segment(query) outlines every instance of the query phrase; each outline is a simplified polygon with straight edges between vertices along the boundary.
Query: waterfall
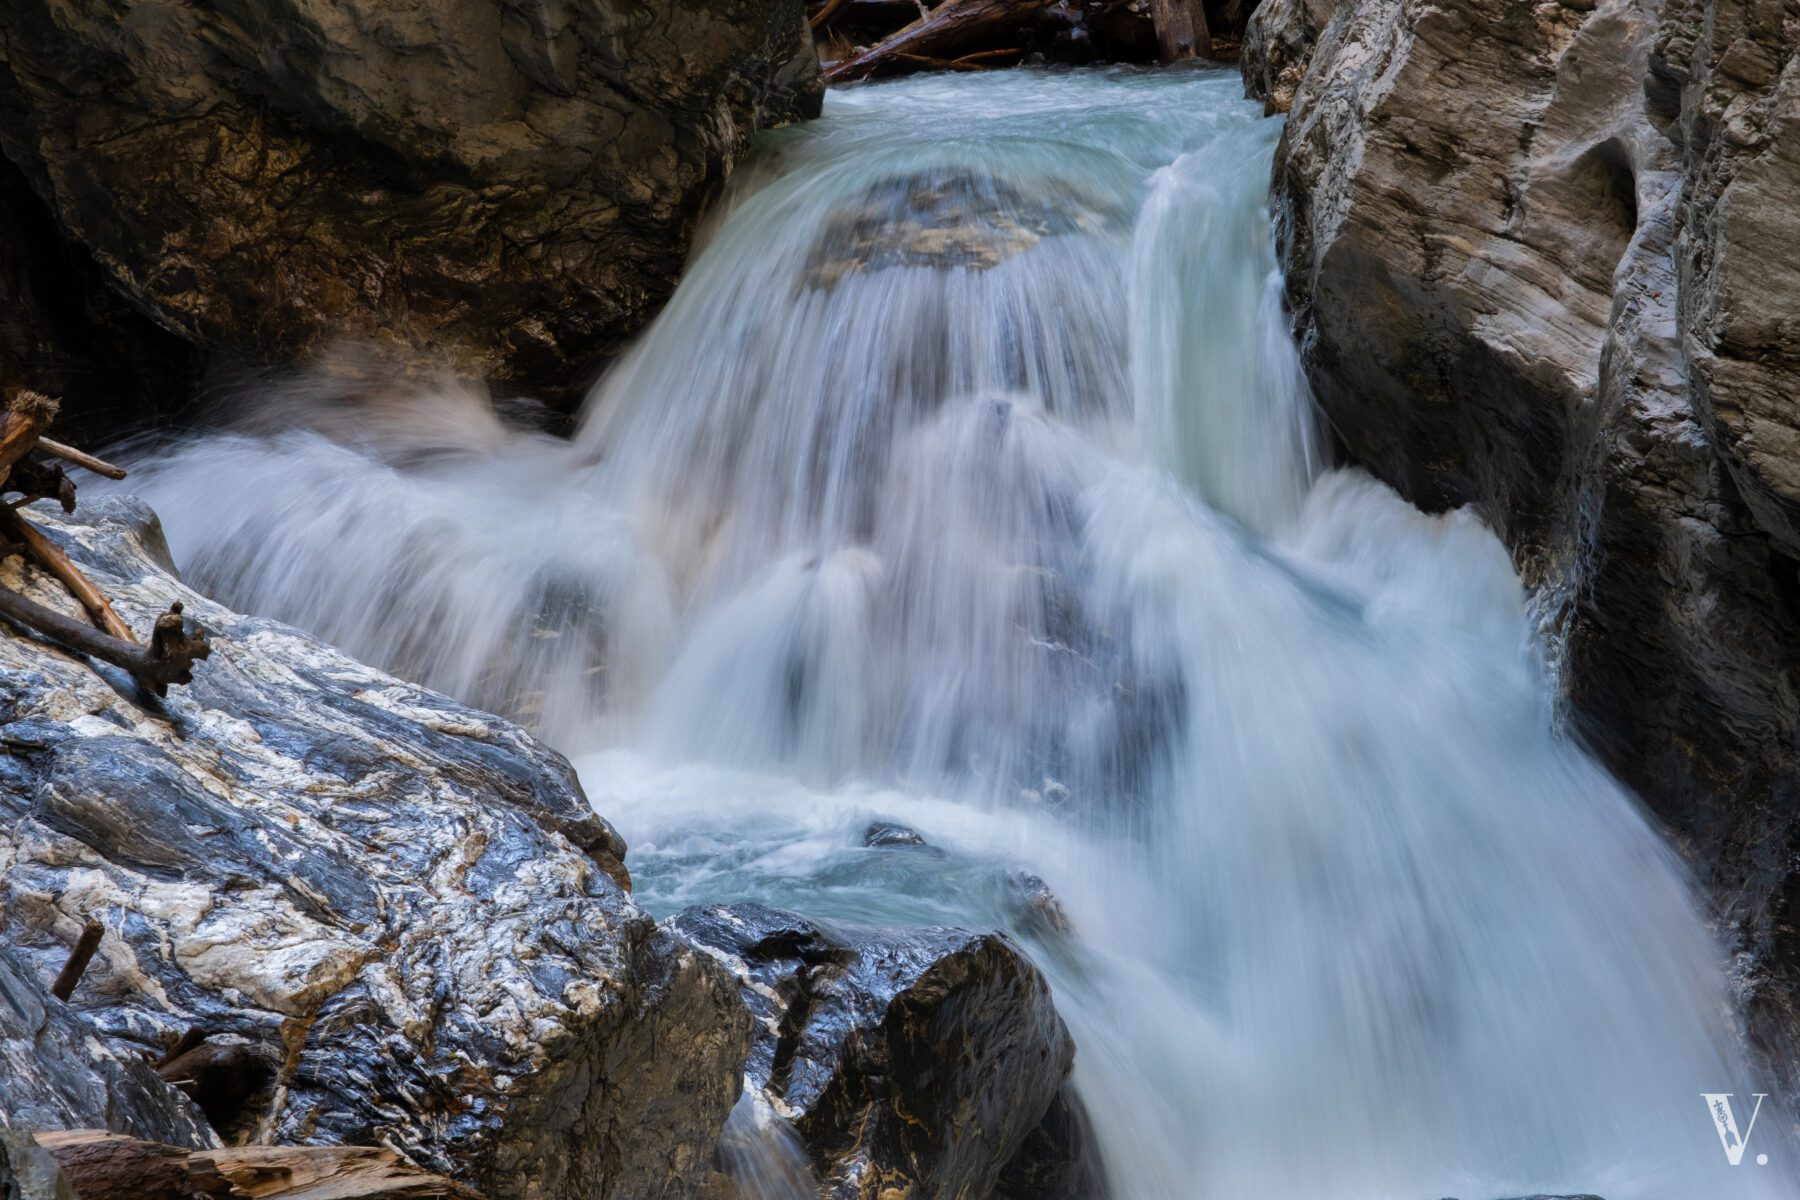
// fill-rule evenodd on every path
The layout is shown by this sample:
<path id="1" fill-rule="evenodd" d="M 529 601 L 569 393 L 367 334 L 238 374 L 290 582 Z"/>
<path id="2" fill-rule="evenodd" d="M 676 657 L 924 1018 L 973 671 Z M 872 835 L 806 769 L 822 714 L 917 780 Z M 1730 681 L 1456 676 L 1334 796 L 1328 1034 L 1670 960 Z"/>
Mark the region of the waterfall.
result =
<path id="1" fill-rule="evenodd" d="M 1236 74 L 1192 70 L 934 76 L 833 93 L 822 121 L 769 136 L 723 198 L 669 307 L 591 394 L 572 441 L 537 433 L 464 383 L 393 375 L 353 356 L 240 396 L 232 425 L 144 455 L 131 483 L 158 508 L 189 579 L 228 603 L 298 623 L 387 668 L 526 720 L 574 757 L 594 803 L 629 839 L 640 901 L 661 914 L 693 902 L 755 900 L 825 918 L 1010 927 L 1053 982 L 1115 1196 L 1132 1200 L 1427 1200 L 1591 1191 L 1618 1200 L 1793 1196 L 1778 1167 L 1728 1166 L 1701 1093 L 1752 1091 L 1719 960 L 1678 864 L 1618 785 L 1555 730 L 1508 555 L 1473 515 L 1423 516 L 1364 475 L 1324 469 L 1281 303 L 1264 196 L 1279 124 L 1240 98 Z M 1071 939 L 1028 925 L 980 878 L 1022 867 L 1047 880 L 1073 918 Z M 731 1128 L 759 1195 L 791 1190 L 792 1155 L 741 1112 Z M 904 821 L 947 853 L 879 858 L 856 835 L 871 818 Z"/>

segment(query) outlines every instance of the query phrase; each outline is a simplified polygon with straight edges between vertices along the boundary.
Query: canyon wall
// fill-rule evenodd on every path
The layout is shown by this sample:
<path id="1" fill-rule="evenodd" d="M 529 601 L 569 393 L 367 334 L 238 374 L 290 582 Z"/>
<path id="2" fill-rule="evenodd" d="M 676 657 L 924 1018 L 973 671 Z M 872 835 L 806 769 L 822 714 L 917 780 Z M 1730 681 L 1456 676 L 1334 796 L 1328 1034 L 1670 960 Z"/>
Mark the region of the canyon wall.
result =
<path id="1" fill-rule="evenodd" d="M 40 227 L 20 246 L 0 247 L 0 262 L 43 259 L 45 236 L 68 238 L 91 268 L 155 324 L 202 351 L 255 361 L 284 361 L 346 333 L 426 349 L 507 386 L 555 396 L 576 390 L 672 289 L 700 210 L 761 127 L 818 114 L 823 91 L 801 0 L 668 0 L 652 4 L 605 0 L 223 0 L 18 0 L 0 25 L 0 148 L 36 198 L 12 197 Z M 54 329 L 35 340 L 53 343 L 0 364 L 40 390 L 57 389 Z"/>
<path id="2" fill-rule="evenodd" d="M 1290 115 L 1273 184 L 1291 310 L 1318 402 L 1342 452 L 1427 509 L 1471 504 L 1501 533 L 1534 594 L 1571 726 L 1644 798 L 1707 885 L 1735 947 L 1753 1028 L 1767 1050 L 1791 1063 L 1800 871 L 1800 147 L 1800 8 L 1790 0 L 1268 0 L 1253 19 L 1243 64 L 1250 92 Z"/>

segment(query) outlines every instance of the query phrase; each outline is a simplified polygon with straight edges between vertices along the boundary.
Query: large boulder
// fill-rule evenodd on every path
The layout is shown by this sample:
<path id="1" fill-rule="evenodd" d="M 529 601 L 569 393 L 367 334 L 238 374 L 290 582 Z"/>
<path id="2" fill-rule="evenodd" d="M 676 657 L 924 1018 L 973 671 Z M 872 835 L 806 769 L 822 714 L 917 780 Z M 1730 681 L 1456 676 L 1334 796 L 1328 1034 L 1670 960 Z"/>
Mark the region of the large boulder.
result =
<path id="1" fill-rule="evenodd" d="M 758 1026 L 746 1069 L 746 1086 L 796 1129 L 822 1181 L 820 1194 L 845 1200 L 875 1200 L 879 1197 L 979 1197 L 1027 1194 L 1053 1200 L 1095 1164 L 1082 1156 L 1079 1104 L 1065 1088 L 1075 1050 L 1041 975 L 1010 941 L 998 934 L 946 929 L 891 930 L 821 923 L 752 904 L 687 909 L 667 922 L 678 937 L 717 959 L 733 973 Z"/>
<path id="2" fill-rule="evenodd" d="M 213 656 L 163 701 L 140 693 L 129 678 L 8 628 L 0 637 L 0 938 L 18 948 L 39 978 L 52 976 L 85 920 L 98 919 L 107 932 L 73 1000 L 118 1046 L 153 1050 L 197 1026 L 216 1064 L 227 1076 L 202 1099 L 219 1127 L 283 1143 L 385 1145 L 499 1198 L 687 1197 L 707 1171 L 722 1123 L 737 1097 L 750 1031 L 730 977 L 713 961 L 661 932 L 624 889 L 618 836 L 591 812 L 566 762 L 508 723 L 366 668 L 287 626 L 234 614 L 185 588 L 170 572 L 155 517 L 130 500 L 87 505 L 78 519 L 32 511 L 140 630 L 175 598 L 213 636 Z M 58 585 L 13 558 L 0 567 L 0 583 L 72 614 L 78 610 Z M 14 1104 L 13 1080 L 0 1076 L 0 1109 Z"/>
<path id="3" fill-rule="evenodd" d="M 1800 895 L 1800 710 L 1800 545 L 1795 523 L 1800 464 L 1800 60 L 1792 9 L 1751 0 L 1445 0 L 1269 0 L 1254 18 L 1245 78 L 1279 108 L 1285 80 L 1294 90 L 1274 182 L 1291 305 L 1314 390 L 1346 453 L 1427 509 L 1472 503 L 1503 536 L 1538 600 L 1550 656 L 1576 725 L 1606 762 L 1649 801 L 1710 885 L 1746 956 L 1755 1027 L 1772 1043 L 1790 1028 L 1800 930 L 1789 914 Z"/>
<path id="4" fill-rule="evenodd" d="M 253 358 L 284 359 L 347 331 L 449 352 L 471 371 L 547 390 L 572 387 L 671 290 L 701 206 L 744 152 L 757 128 L 818 113 L 823 94 L 801 0 L 145 0 L 16 0 L 0 30 L 0 149 L 19 166 L 67 234 L 84 245 L 143 309 L 194 343 Z"/>

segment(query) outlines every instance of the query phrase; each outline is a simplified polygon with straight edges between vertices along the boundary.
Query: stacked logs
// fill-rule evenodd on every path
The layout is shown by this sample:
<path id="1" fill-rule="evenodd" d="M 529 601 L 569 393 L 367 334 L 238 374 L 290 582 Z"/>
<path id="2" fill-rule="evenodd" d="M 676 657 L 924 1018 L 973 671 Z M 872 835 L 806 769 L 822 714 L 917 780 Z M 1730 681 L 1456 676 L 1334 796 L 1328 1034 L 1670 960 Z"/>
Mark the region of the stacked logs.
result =
<path id="1" fill-rule="evenodd" d="M 922 70 L 980 71 L 1030 61 L 1174 61 L 1229 55 L 1241 30 L 1243 5 L 1236 0 L 1214 0 L 1210 18 L 1206 0 L 811 0 L 810 17 L 830 84 Z"/>
<path id="2" fill-rule="evenodd" d="M 48 437 L 45 432 L 57 414 L 57 401 L 25 389 L 12 397 L 0 422 L 0 539 L 0 558 L 23 554 L 61 582 L 87 612 L 90 624 L 39 604 L 8 588 L 0 587 L 0 615 L 69 649 L 123 669 L 160 697 L 170 685 L 191 683 L 193 662 L 209 657 L 211 647 L 203 630 L 186 626 L 179 601 L 155 621 L 149 646 L 144 646 L 113 610 L 105 596 L 79 569 L 62 549 L 19 511 L 36 500 L 56 499 L 67 513 L 76 507 L 76 487 L 62 465 L 66 463 L 115 480 L 125 478 L 125 470 Z M 4 498 L 18 492 L 16 501 Z"/>

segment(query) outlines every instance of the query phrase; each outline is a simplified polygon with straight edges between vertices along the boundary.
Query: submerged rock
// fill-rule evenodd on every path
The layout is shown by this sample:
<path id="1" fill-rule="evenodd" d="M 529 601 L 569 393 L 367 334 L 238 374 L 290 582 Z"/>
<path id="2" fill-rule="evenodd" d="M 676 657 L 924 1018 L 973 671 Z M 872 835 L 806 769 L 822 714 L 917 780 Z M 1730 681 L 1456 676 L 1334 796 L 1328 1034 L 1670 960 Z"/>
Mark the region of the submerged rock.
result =
<path id="1" fill-rule="evenodd" d="M 1069 180 L 1030 195 L 1006 182 L 971 174 L 925 172 L 893 177 L 873 185 L 865 194 L 835 211 L 827 221 L 810 256 L 803 282 L 811 288 L 830 289 L 848 275 L 907 267 L 983 271 L 991 269 L 1051 238 L 1087 233 L 1127 234 L 1130 214 Z"/>
<path id="2" fill-rule="evenodd" d="M 877 821 L 869 824 L 863 832 L 863 844 L 870 848 L 901 847 L 928 847 L 927 841 L 916 829 L 898 823 L 886 821 Z"/>
<path id="3" fill-rule="evenodd" d="M 1545 619 L 1548 649 L 1577 726 L 1601 757 L 1653 806 L 1697 865 L 1753 962 L 1752 1018 L 1775 1061 L 1792 1071 L 1800 934 L 1790 912 L 1800 891 L 1800 698 L 1792 666 L 1800 661 L 1800 338 L 1800 39 L 1766 6 L 1731 0 L 1520 5 L 1494 0 L 1413 5 L 1394 0 L 1273 0 L 1257 11 L 1244 67 L 1252 89 L 1293 105 L 1274 178 L 1290 298 L 1314 391 L 1348 455 L 1426 509 L 1473 504 L 1504 538 Z"/>
<path id="4" fill-rule="evenodd" d="M 677 936 L 716 958 L 734 974 L 758 1026 L 745 1078 L 801 1136 L 830 1196 L 874 1199 L 882 1195 L 987 1196 L 1004 1180 L 1049 1179 L 1052 1159 L 1079 1157 L 1081 1147 L 1068 1145 L 1070 1095 L 1062 1094 L 1075 1051 L 1042 977 L 1004 936 L 948 929 L 878 930 L 822 924 L 753 904 L 688 909 L 666 923 Z"/>
<path id="5" fill-rule="evenodd" d="M 192 684 L 157 702 L 119 674 L 7 629 L 0 639 L 0 936 L 41 979 L 53 975 L 77 929 L 91 917 L 107 929 L 74 1002 L 127 1058 L 198 1025 L 212 1046 L 244 1046 L 269 1068 L 226 1125 L 283 1142 L 388 1146 L 498 1198 L 676 1197 L 693 1194 L 736 1096 L 750 1032 L 730 977 L 709 957 L 662 933 L 614 879 L 622 843 L 590 810 L 567 763 L 512 725 L 362 666 L 289 627 L 232 613 L 188 590 L 171 574 L 153 514 L 131 501 L 105 501 L 70 519 L 32 510 L 139 630 L 176 598 L 213 637 L 214 652 Z M 0 580 L 66 612 L 75 607 L 59 586 L 8 559 Z M 12 1079 L 0 1078 L 0 1110 L 20 1102 Z M 177 1142 L 173 1131 L 122 1130 Z"/>
<path id="6" fill-rule="evenodd" d="M 0 143 L 62 226 L 150 315 L 200 346 L 279 361 L 348 331 L 451 352 L 471 371 L 542 391 L 580 387 L 593 365 L 671 291 L 702 203 L 746 150 L 756 129 L 818 113 L 823 91 L 801 0 L 701 0 L 697 3 L 552 0 L 528 5 L 490 0 L 171 0 L 122 12 L 100 0 L 22 0 L 9 6 L 0 59 Z"/>

